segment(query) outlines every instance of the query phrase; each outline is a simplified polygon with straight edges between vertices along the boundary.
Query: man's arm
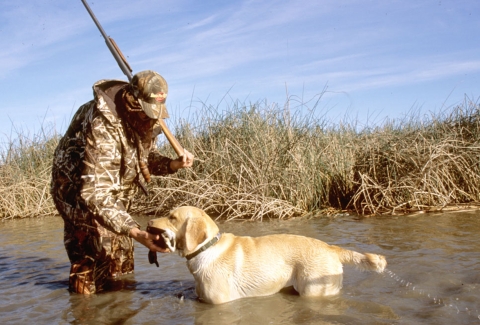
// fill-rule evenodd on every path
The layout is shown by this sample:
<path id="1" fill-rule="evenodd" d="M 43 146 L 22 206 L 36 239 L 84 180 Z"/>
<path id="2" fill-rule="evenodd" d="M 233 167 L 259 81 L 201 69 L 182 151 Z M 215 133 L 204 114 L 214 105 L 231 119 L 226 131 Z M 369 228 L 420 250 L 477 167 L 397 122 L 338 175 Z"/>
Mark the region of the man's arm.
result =
<path id="1" fill-rule="evenodd" d="M 135 227 L 130 230 L 129 236 L 145 246 L 150 250 L 159 252 L 163 253 L 170 252 L 169 248 L 164 249 L 160 247 L 155 245 L 153 242 L 155 240 L 160 240 L 159 235 L 152 234 L 145 231 L 143 231 L 138 228 Z"/>
<path id="2" fill-rule="evenodd" d="M 123 190 L 120 177 L 120 170 L 123 158 L 122 156 L 120 140 L 118 134 L 113 126 L 105 120 L 104 116 L 99 115 L 91 117 L 90 128 L 86 137 L 86 143 L 84 161 L 84 168 L 82 172 L 82 181 L 81 196 L 89 209 L 93 212 L 99 223 L 109 230 L 119 234 L 128 235 L 131 228 L 140 226 L 126 211 L 128 202 L 124 195 L 118 195 L 118 192 Z"/>
<path id="3" fill-rule="evenodd" d="M 87 144 L 85 150 L 85 156 L 83 176 L 82 175 L 83 183 L 81 194 L 88 207 L 96 217 L 99 223 L 109 230 L 116 233 L 130 236 L 131 237 L 153 251 L 164 252 L 169 251 L 157 246 L 152 242 L 159 239 L 160 236 L 148 233 L 139 229 L 139 225 L 131 216 L 127 211 L 123 200 L 117 198 L 118 191 L 122 190 L 120 181 L 121 151 L 120 143 L 119 139 L 115 137 L 116 132 L 112 132 L 113 128 L 109 123 L 105 123 L 103 117 L 97 116 L 91 122 L 91 127 L 90 134 L 87 135 Z"/>
<path id="4" fill-rule="evenodd" d="M 186 150 L 184 150 L 184 155 L 174 160 L 167 157 L 163 156 L 157 151 L 153 151 L 149 153 L 148 160 L 148 164 L 149 170 L 152 175 L 161 176 L 171 174 L 176 172 L 182 168 L 190 168 L 193 164 L 194 156 Z"/>

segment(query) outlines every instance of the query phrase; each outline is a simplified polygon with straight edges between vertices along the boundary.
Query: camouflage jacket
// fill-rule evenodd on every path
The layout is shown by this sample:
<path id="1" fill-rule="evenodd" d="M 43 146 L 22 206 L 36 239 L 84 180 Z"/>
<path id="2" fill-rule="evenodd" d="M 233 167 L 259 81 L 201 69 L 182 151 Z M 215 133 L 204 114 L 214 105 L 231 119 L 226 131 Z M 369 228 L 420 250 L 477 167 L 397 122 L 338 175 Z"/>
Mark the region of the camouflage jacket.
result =
<path id="1" fill-rule="evenodd" d="M 114 101 L 108 94 L 109 89 L 125 87 L 126 83 L 122 81 L 110 80 L 101 80 L 93 85 L 94 99 L 80 107 L 74 116 L 70 125 L 55 151 L 52 169 L 51 193 L 58 210 L 66 222 L 84 229 L 95 228 L 99 225 L 117 234 L 128 235 L 131 228 L 139 225 L 128 212 L 133 198 L 137 192 L 140 172 L 139 159 L 148 161 L 149 171 L 154 175 L 165 175 L 173 172 L 169 167 L 170 159 L 152 150 L 155 145 L 156 136 L 162 131 L 157 123 L 153 128 L 150 148 L 140 150 L 137 133 L 118 114 Z"/>

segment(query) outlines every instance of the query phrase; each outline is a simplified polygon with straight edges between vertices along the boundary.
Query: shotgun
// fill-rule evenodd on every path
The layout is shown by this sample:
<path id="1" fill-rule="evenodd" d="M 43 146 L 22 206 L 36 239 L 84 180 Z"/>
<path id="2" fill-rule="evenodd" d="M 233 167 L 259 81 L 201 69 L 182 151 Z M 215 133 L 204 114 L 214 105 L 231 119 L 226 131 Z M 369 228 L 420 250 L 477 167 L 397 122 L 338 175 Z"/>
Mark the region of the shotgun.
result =
<path id="1" fill-rule="evenodd" d="M 113 39 L 107 35 L 102 27 L 96 18 L 93 12 L 86 1 L 87 0 L 81 0 L 94 22 L 104 38 L 107 46 L 114 57 L 123 73 L 127 76 L 127 77 L 130 82 L 133 76 L 131 68 L 124 56 Z M 164 134 L 178 156 L 179 157 L 184 156 L 184 149 L 170 131 L 163 119 L 158 120 Z"/>

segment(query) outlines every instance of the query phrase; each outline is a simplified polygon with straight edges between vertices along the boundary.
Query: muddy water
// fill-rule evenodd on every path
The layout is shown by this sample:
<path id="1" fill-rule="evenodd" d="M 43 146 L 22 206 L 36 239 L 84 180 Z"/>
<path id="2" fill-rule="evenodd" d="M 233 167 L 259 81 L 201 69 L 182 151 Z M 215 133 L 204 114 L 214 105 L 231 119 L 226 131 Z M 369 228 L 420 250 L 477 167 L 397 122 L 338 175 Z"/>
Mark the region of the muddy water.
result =
<path id="1" fill-rule="evenodd" d="M 0 222 L 0 324 L 35 323 L 40 324 L 292 324 L 480 324 L 480 242 L 477 237 L 480 232 L 480 211 L 404 217 L 360 218 L 348 215 L 330 219 L 279 221 L 256 223 L 220 223 L 221 231 L 254 236 L 273 233 L 295 233 L 318 238 L 333 244 L 365 252 L 373 252 L 385 255 L 389 264 L 385 274 L 363 273 L 345 266 L 344 287 L 339 295 L 328 298 L 304 299 L 289 290 L 268 297 L 250 298 L 216 306 L 201 303 L 196 300 L 193 278 L 188 272 L 184 259 L 172 254 L 159 256 L 160 268 L 148 264 L 146 248 L 136 246 L 136 273 L 111 283 L 111 291 L 89 297 L 71 294 L 66 290 L 69 265 L 62 243 L 63 225 L 60 218 L 31 219 Z M 148 218 L 138 218 L 144 226 Z"/>

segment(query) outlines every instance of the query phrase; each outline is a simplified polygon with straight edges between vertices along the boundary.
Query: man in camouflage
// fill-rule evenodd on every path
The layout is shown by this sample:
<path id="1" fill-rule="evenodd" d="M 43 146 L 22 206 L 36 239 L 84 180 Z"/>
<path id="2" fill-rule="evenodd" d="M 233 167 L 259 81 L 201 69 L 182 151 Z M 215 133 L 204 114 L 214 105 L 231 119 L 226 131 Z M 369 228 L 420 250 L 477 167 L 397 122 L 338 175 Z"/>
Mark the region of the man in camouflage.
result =
<path id="1" fill-rule="evenodd" d="M 165 175 L 173 173 L 182 168 L 192 167 L 193 155 L 186 150 L 183 156 L 174 160 L 163 156 L 154 150 L 157 135 L 162 132 L 158 120 L 168 117 L 165 102 L 168 92 L 168 86 L 163 77 L 152 71 L 144 71 L 135 75 L 130 83 L 114 80 L 101 80 L 93 85 L 94 99 L 80 107 L 74 116 L 70 125 L 55 151 L 52 169 L 51 193 L 56 206 L 64 221 L 64 243 L 71 265 L 69 284 L 70 290 L 78 293 L 91 294 L 100 291 L 109 277 L 114 277 L 133 272 L 134 267 L 133 250 L 133 238 L 152 251 L 165 252 L 162 248 L 155 245 L 152 240 L 159 240 L 158 236 L 140 230 L 139 225 L 128 212 L 140 183 L 140 167 L 148 166 L 148 171 L 154 175 Z"/>

